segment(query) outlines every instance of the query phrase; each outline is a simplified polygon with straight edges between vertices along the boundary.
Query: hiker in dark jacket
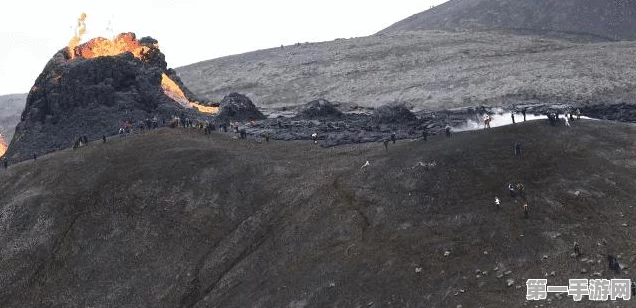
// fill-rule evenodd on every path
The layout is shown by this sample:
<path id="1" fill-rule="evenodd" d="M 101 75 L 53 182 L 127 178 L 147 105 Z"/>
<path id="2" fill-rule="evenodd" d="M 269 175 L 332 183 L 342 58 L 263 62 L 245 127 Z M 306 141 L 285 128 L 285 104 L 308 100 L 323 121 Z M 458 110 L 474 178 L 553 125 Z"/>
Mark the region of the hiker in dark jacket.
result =
<path id="1" fill-rule="evenodd" d="M 394 145 L 396 142 L 396 134 L 394 131 L 391 135 L 391 140 Z"/>
<path id="2" fill-rule="evenodd" d="M 524 107 L 522 110 L 522 112 L 524 123 L 526 120 L 526 116 L 527 108 Z"/>
<path id="3" fill-rule="evenodd" d="M 575 242 L 573 247 L 575 256 L 577 256 L 577 257 L 581 255 L 581 251 L 580 246 L 577 242 Z"/>
<path id="4" fill-rule="evenodd" d="M 615 257 L 613 255 L 609 254 L 607 255 L 608 267 L 611 271 L 612 270 L 614 269 L 614 265 L 616 261 Z"/>

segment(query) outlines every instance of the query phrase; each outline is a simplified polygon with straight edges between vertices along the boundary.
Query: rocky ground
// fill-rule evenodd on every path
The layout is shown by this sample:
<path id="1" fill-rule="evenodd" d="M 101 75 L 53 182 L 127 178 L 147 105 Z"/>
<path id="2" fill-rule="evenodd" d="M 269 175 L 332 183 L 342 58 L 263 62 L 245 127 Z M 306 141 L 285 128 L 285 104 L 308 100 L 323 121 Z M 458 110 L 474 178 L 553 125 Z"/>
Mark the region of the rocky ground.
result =
<path id="1" fill-rule="evenodd" d="M 618 40 L 635 40 L 636 21 L 633 17 L 636 12 L 636 5 L 628 0 L 537 0 L 533 1 L 517 0 L 450 0 L 429 10 L 411 16 L 394 24 L 379 33 L 392 33 L 404 31 L 425 30 L 456 30 L 460 29 L 483 30 L 501 30 L 509 32 L 518 31 L 518 32 L 567 35 L 583 35 L 591 39 Z"/>
<path id="2" fill-rule="evenodd" d="M 186 85 L 200 96 L 216 102 L 232 91 L 242 93 L 250 97 L 259 108 L 275 108 L 299 106 L 320 98 L 352 106 L 373 107 L 394 103 L 407 103 L 416 112 L 422 109 L 435 110 L 484 105 L 505 107 L 522 103 L 565 103 L 585 105 L 633 103 L 636 74 L 636 62 L 632 61 L 636 42 L 607 42 L 585 43 L 565 38 L 505 34 L 490 32 L 459 32 L 421 31 L 397 34 L 377 35 L 367 37 L 273 48 L 201 62 L 176 69 Z"/>
<path id="3" fill-rule="evenodd" d="M 564 294 L 549 295 L 549 301 L 525 303 L 525 279 L 547 277 L 550 285 L 565 285 L 568 278 L 630 278 L 635 261 L 633 192 L 636 188 L 633 139 L 636 129 L 633 125 L 599 121 L 576 121 L 571 128 L 549 126 L 545 120 L 504 127 L 456 134 L 452 137 L 434 136 L 427 141 L 400 141 L 386 150 L 379 143 L 323 148 L 306 141 L 268 142 L 248 136 L 247 140 L 235 140 L 232 133 L 206 135 L 195 129 L 164 129 L 94 144 L 75 150 L 62 150 L 0 171 L 0 306 L 5 307 L 392 307 L 530 307 L 607 307 L 624 306 L 623 302 L 574 302 Z M 506 196 L 506 183 L 520 181 L 526 185 L 531 217 L 524 219 L 519 203 Z M 621 275 L 608 271 L 605 258 L 608 253 L 620 255 Z M 524 157 L 512 155 L 512 144 L 519 140 L 523 145 Z M 580 242 L 584 254 L 578 258 L 571 256 L 573 241 Z M 493 205 L 496 195 L 503 201 L 500 210 Z"/>
<path id="4" fill-rule="evenodd" d="M 403 104 L 419 115 L 458 108 L 509 108 L 514 105 L 570 105 L 581 106 L 594 117 L 630 121 L 635 120 L 631 112 L 636 66 L 632 58 L 635 42 L 582 42 L 566 37 L 503 34 L 491 32 L 457 32 L 423 31 L 352 39 L 277 48 L 212 60 L 177 69 L 185 84 L 198 95 L 218 103 L 229 93 L 235 91 L 248 96 L 263 113 L 295 116 L 309 102 L 324 99 L 337 104 L 340 112 L 372 114 L 374 107 Z M 99 138 L 102 133 L 115 132 L 128 111 L 122 106 L 115 122 L 104 119 L 67 128 L 71 134 L 62 143 L 63 148 L 77 135 L 87 130 L 80 126 L 109 122 L 90 138 Z M 337 144 L 383 138 L 376 136 L 357 136 L 338 138 Z M 369 127 L 366 122 L 353 117 L 349 125 Z M 3 127 L 11 127 L 17 123 L 13 117 L 0 123 Z M 414 126 L 405 122 L 406 128 L 379 128 L 384 131 L 396 129 L 408 132 Z M 322 124 L 300 123 L 309 130 Z M 124 97 L 135 97 L 135 91 L 124 91 Z M 277 139 L 299 139 L 286 133 Z M 144 112 L 132 116 L 143 118 L 154 115 Z M 326 127 L 320 131 L 329 132 L 335 129 Z M 368 135 L 365 130 L 355 130 L 363 135 Z M 82 121 L 82 117 L 65 121 Z M 331 126 L 345 127 L 336 122 Z M 303 139 L 312 133 L 305 131 Z M 19 115 L 21 110 L 9 113 Z"/>

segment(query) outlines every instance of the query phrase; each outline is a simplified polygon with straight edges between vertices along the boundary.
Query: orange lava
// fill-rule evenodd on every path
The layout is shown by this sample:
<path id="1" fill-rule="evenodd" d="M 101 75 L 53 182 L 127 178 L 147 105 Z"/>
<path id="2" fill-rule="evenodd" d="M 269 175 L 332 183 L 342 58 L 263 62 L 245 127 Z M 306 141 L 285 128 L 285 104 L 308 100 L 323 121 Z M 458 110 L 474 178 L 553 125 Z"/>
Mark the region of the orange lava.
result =
<path id="1" fill-rule="evenodd" d="M 195 108 L 201 112 L 206 113 L 218 113 L 218 107 L 214 107 L 204 106 L 197 103 L 199 102 L 192 102 L 187 99 L 184 93 L 178 85 L 168 76 L 164 73 L 162 76 L 162 88 L 165 94 L 178 103 L 183 106 L 189 108 Z"/>
<path id="2" fill-rule="evenodd" d="M 123 53 L 130 52 L 138 59 L 145 61 L 143 56 L 153 48 L 159 48 L 156 44 L 152 47 L 144 46 L 137 40 L 134 33 L 122 33 L 112 39 L 98 37 L 80 45 L 81 40 L 86 31 L 85 19 L 87 14 L 83 14 L 79 18 L 75 36 L 69 41 L 67 52 L 71 60 L 80 57 L 88 59 L 105 56 L 115 56 Z M 202 105 L 195 101 L 189 101 L 180 87 L 169 76 L 164 73 L 162 76 L 162 88 L 165 94 L 180 105 L 187 108 L 196 108 L 199 112 L 213 114 L 218 112 L 218 108 L 206 106 Z"/>
<path id="3" fill-rule="evenodd" d="M 78 56 L 85 58 L 94 58 L 104 56 L 115 56 L 127 52 L 131 52 L 137 58 L 141 59 L 143 53 L 149 52 L 150 48 L 140 44 L 133 33 L 123 33 L 111 39 L 100 37 L 93 39 L 86 43 L 75 47 L 72 49 L 70 45 L 68 51 L 73 50 L 73 54 L 69 53 L 72 59 Z"/>
<path id="4" fill-rule="evenodd" d="M 8 144 L 7 143 L 4 139 L 1 133 L 0 134 L 0 157 L 2 157 L 6 152 L 8 148 Z"/>

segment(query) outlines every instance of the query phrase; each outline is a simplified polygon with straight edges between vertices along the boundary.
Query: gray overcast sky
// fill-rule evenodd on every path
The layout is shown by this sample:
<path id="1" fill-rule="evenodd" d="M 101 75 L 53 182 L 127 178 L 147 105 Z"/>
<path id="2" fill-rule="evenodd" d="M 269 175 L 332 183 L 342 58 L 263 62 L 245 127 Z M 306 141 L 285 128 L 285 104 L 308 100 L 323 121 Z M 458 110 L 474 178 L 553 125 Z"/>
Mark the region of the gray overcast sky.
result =
<path id="1" fill-rule="evenodd" d="M 55 52 L 67 45 L 74 32 L 73 27 L 82 12 L 87 14 L 87 32 L 82 42 L 97 36 L 112 37 L 121 32 L 135 32 L 139 37 L 151 36 L 157 39 L 170 67 L 177 67 L 196 62 L 249 51 L 302 42 L 314 42 L 370 35 L 400 20 L 441 3 L 446 0 L 395 0 L 391 1 L 361 0 L 333 0 L 311 1 L 287 0 L 180 0 L 143 0 L 79 1 L 75 0 L 53 1 L 32 1 L 25 0 L 5 2 L 0 17 L 0 94 L 27 93 L 46 63 Z"/>

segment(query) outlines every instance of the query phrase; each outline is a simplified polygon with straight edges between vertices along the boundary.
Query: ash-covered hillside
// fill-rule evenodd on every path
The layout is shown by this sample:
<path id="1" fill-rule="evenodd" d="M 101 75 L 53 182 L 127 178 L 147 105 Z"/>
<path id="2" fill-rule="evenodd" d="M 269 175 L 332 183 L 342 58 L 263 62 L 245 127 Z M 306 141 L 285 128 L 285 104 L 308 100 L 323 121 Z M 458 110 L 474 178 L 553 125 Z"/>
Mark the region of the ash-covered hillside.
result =
<path id="1" fill-rule="evenodd" d="M 279 107 L 300 106 L 319 98 L 323 98 L 333 102 L 353 104 L 368 107 L 375 107 L 396 102 L 405 103 L 417 109 L 441 109 L 479 105 L 504 106 L 522 103 L 563 103 L 581 105 L 632 103 L 635 97 L 636 81 L 636 42 L 610 42 L 584 43 L 563 38 L 483 32 L 462 32 L 421 31 L 396 34 L 376 35 L 368 37 L 274 48 L 211 60 L 176 69 L 184 82 L 196 93 L 210 100 L 217 102 L 230 92 L 246 93 L 258 107 Z"/>
<path id="2" fill-rule="evenodd" d="M 294 307 L 518 307 L 544 305 L 549 302 L 526 302 L 526 278 L 547 278 L 550 285 L 566 285 L 571 278 L 630 278 L 636 257 L 633 192 L 636 188 L 634 125 L 599 121 L 574 121 L 571 127 L 549 125 L 547 119 L 522 124 L 409 142 L 401 141 L 385 150 L 381 143 L 323 149 L 309 142 L 287 142 L 231 139 L 232 133 L 208 135 L 189 129 L 165 129 L 58 152 L 0 170 L 0 307 Z M 565 294 L 548 294 L 553 307 L 613 307 L 624 302 L 575 302 Z M 529 218 L 525 220 L 520 202 L 508 196 L 507 183 L 523 182 L 530 210 Z M 608 269 L 606 254 L 616 255 L 623 270 L 618 274 Z M 513 142 L 522 142 L 523 157 L 513 155 Z M 574 241 L 580 243 L 582 256 L 572 257 Z M 502 200 L 501 208 L 495 208 L 495 196 Z"/>
<path id="3" fill-rule="evenodd" d="M 631 40 L 636 39 L 636 2 L 627 0 L 475 0 L 451 0 L 428 10 L 420 13 L 398 22 L 379 33 L 385 34 L 406 31 L 431 30 L 497 30 L 537 34 L 554 33 L 575 34 L 597 39 L 616 40 Z"/>

